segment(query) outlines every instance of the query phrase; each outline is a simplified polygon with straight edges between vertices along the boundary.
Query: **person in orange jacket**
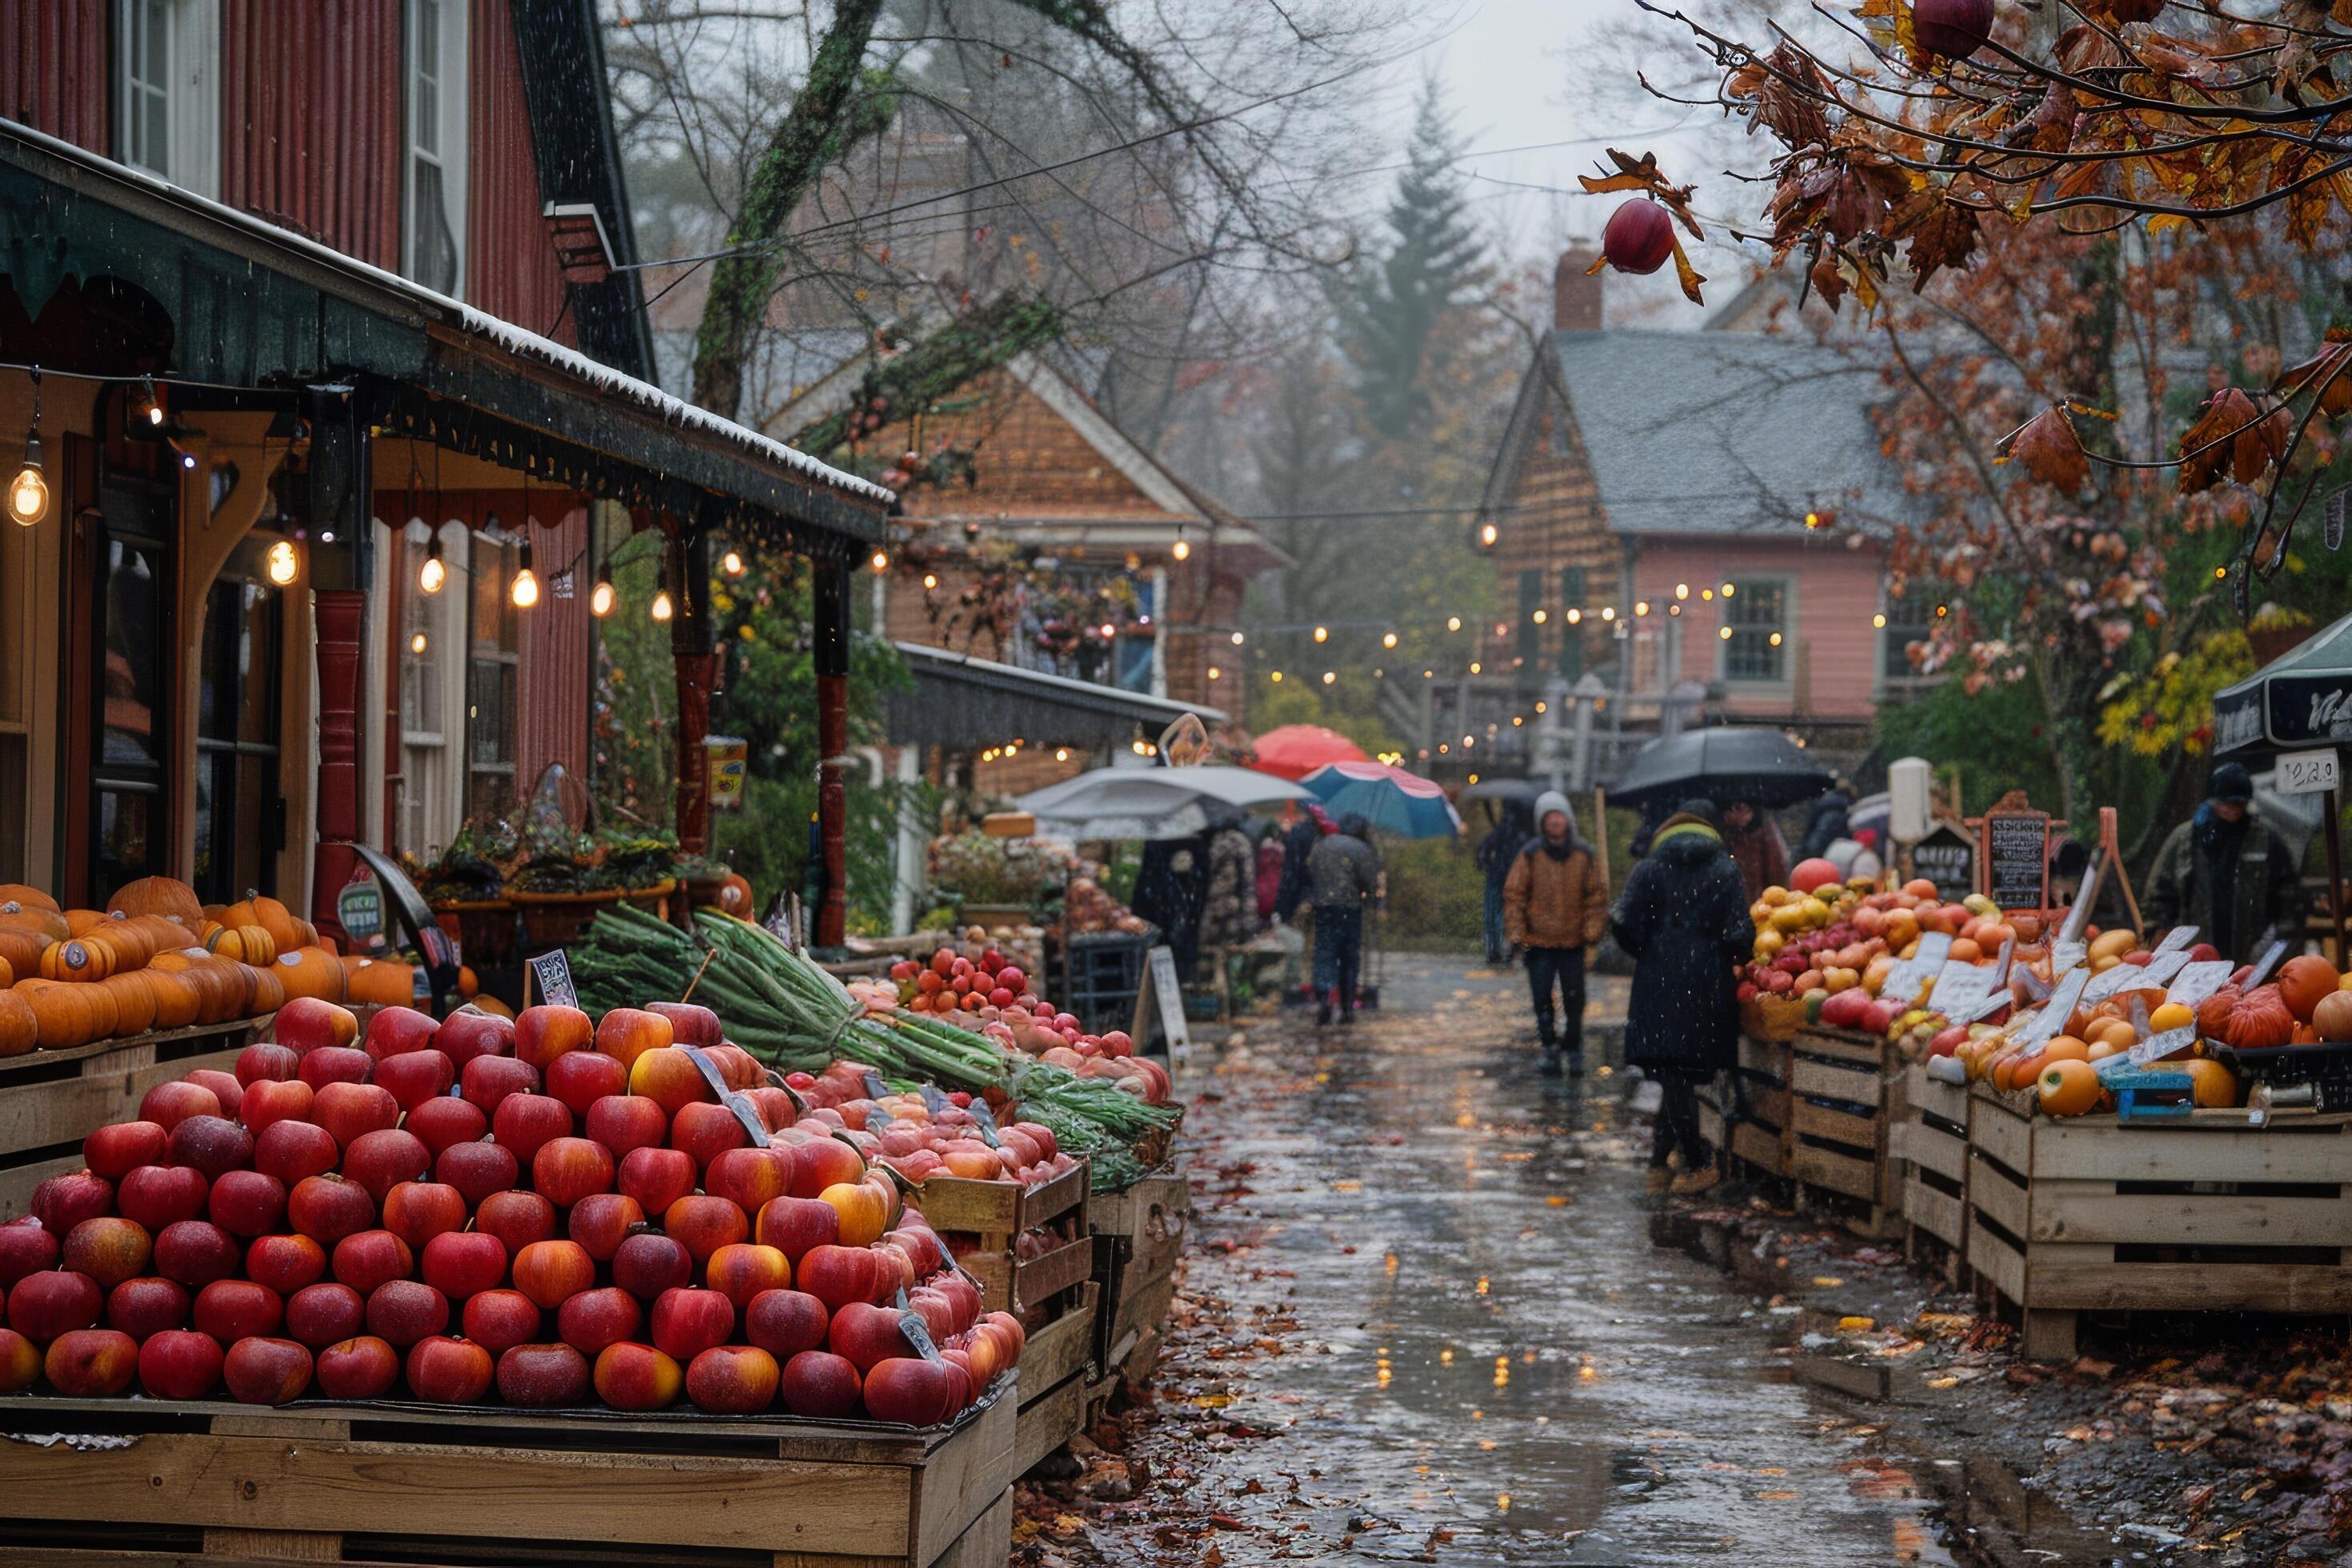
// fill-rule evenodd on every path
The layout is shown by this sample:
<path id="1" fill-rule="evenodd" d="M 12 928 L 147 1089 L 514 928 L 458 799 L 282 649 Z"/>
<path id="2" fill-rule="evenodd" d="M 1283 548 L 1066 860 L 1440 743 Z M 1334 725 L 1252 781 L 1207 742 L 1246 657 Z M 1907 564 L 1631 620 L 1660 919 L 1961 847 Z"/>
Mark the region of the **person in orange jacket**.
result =
<path id="1" fill-rule="evenodd" d="M 1607 930 L 1609 898 L 1595 856 L 1580 839 L 1570 803 L 1558 791 L 1539 795 L 1535 806 L 1538 831 L 1514 858 L 1503 889 L 1507 941 L 1525 952 L 1545 1073 L 1582 1076 L 1582 1030 L 1585 996 L 1584 953 Z M 1555 1026 L 1553 990 L 1559 991 L 1565 1028 Z"/>

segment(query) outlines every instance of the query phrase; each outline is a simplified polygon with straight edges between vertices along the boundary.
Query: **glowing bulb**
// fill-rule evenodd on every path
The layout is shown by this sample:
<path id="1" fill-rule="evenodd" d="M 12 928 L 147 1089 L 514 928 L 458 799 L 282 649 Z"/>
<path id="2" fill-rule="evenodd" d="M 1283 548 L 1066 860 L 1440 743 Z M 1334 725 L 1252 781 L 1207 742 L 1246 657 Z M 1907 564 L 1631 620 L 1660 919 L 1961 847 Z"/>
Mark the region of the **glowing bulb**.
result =
<path id="1" fill-rule="evenodd" d="M 1525 721 L 1522 715 L 1514 715 L 1512 719 L 1513 727 L 1523 727 Z"/>
<path id="2" fill-rule="evenodd" d="M 1770 634 L 1768 639 L 1769 645 L 1774 647 L 1780 647 L 1782 644 L 1782 634 L 1776 631 Z"/>
<path id="3" fill-rule="evenodd" d="M 1322 675 L 1322 683 L 1328 686 L 1336 682 L 1336 671 L 1326 670 Z"/>
<path id="4" fill-rule="evenodd" d="M 651 619 L 656 622 L 667 623 L 672 619 L 674 612 L 673 601 L 667 591 L 664 589 L 656 593 L 651 604 L 649 611 Z"/>
<path id="5" fill-rule="evenodd" d="M 1433 669 L 1425 668 L 1423 673 L 1425 679 L 1433 679 Z"/>
<path id="6" fill-rule="evenodd" d="M 741 577 L 747 569 L 747 564 L 740 551 L 730 548 L 725 552 L 722 560 L 722 570 L 730 576 Z"/>
<path id="7" fill-rule="evenodd" d="M 599 619 L 608 616 L 616 605 L 616 591 L 610 578 L 609 570 L 600 570 L 600 574 L 592 590 L 589 605 L 592 615 Z"/>
<path id="8" fill-rule="evenodd" d="M 1819 512 L 1810 510 L 1804 516 L 1804 526 L 1809 530 L 1819 529 L 1822 521 Z"/>
<path id="9" fill-rule="evenodd" d="M 1098 628 L 1101 637 L 1107 640 L 1115 637 L 1117 628 L 1112 623 L 1105 622 Z"/>
<path id="10" fill-rule="evenodd" d="M 38 437 L 28 435 L 25 461 L 9 487 L 8 508 L 11 518 L 21 526 L 32 527 L 47 516 L 50 504 L 50 496 L 44 474 Z"/>
<path id="11" fill-rule="evenodd" d="M 1667 612 L 1669 616 L 1678 617 L 1683 612 L 1683 607 L 1679 603 L 1667 605 Z"/>
<path id="12" fill-rule="evenodd" d="M 446 578 L 446 568 L 441 558 L 439 542 L 436 537 L 429 545 L 427 553 L 420 567 L 418 584 L 420 591 L 428 596 L 437 595 L 445 585 Z"/>
<path id="13" fill-rule="evenodd" d="M 2228 574 L 2227 565 L 2215 567 L 2214 575 L 2217 580 L 2226 580 Z"/>
<path id="14" fill-rule="evenodd" d="M 421 656 L 426 652 L 429 645 L 427 634 L 420 630 L 413 635 L 409 644 L 412 654 Z"/>
<path id="15" fill-rule="evenodd" d="M 1469 673 L 1475 676 L 1482 673 L 1482 664 L 1477 661 L 1473 661 L 1469 667 Z"/>
<path id="16" fill-rule="evenodd" d="M 1538 700 L 1535 706 L 1535 711 L 1539 715 L 1546 713 L 1548 710 L 1548 703 Z"/>
<path id="17" fill-rule="evenodd" d="M 869 563 L 872 570 L 877 574 L 887 572 L 890 563 L 888 553 L 886 550 L 877 549 L 872 554 Z"/>
<path id="18" fill-rule="evenodd" d="M 1886 624 L 1886 617 L 1884 613 L 1875 613 L 1873 617 L 1873 625 L 1874 628 L 1883 629 Z"/>
<path id="19" fill-rule="evenodd" d="M 1462 623 L 1460 616 L 1449 616 L 1446 626 L 1449 632 L 1457 632 L 1461 630 Z"/>
<path id="20" fill-rule="evenodd" d="M 291 585 L 299 574 L 299 562 L 295 547 L 290 542 L 280 540 L 270 545 L 265 558 L 267 574 L 273 584 L 281 587 Z"/>
<path id="21" fill-rule="evenodd" d="M 1066 763 L 1069 757 L 1069 753 L 1066 748 L 1056 748 L 1055 754 L 1055 760 L 1058 763 Z"/>
<path id="22" fill-rule="evenodd" d="M 1398 644 L 1398 636 L 1392 630 L 1384 634 L 1382 640 L 1383 648 L 1393 649 Z"/>
<path id="23" fill-rule="evenodd" d="M 1313 630 L 1313 640 L 1318 644 L 1326 642 L 1328 637 L 1328 627 L 1318 625 Z"/>
<path id="24" fill-rule="evenodd" d="M 1937 618 L 1942 618 L 1947 616 L 1948 613 L 1948 605 L 1939 604 L 1936 607 L 1935 614 Z"/>
<path id="25" fill-rule="evenodd" d="M 532 608 L 540 602 L 541 585 L 535 573 L 530 565 L 525 564 L 517 573 L 510 588 L 510 599 L 515 607 L 521 609 Z"/>
<path id="26" fill-rule="evenodd" d="M 922 585 L 927 590 L 933 590 L 937 588 L 939 581 L 935 574 L 926 573 L 922 579 Z"/>
<path id="27" fill-rule="evenodd" d="M 1687 600 L 1690 592 L 1687 583 L 1677 583 L 1675 587 L 1674 595 L 1678 600 Z"/>
<path id="28" fill-rule="evenodd" d="M 1270 680 L 1275 683 L 1280 683 L 1284 678 L 1282 673 L 1279 669 L 1270 672 Z"/>
<path id="29" fill-rule="evenodd" d="M 1721 584 L 1719 591 L 1722 596 L 1727 599 L 1735 595 L 1735 585 L 1729 582 L 1726 582 Z"/>
<path id="30" fill-rule="evenodd" d="M 1541 608 L 1533 611 L 1532 619 L 1535 625 L 1542 626 L 1548 621 L 1548 612 Z"/>
<path id="31" fill-rule="evenodd" d="M 1173 559 L 1181 563 L 1189 559 L 1192 548 L 1188 541 L 1179 538 L 1172 546 L 1171 552 Z"/>
<path id="32" fill-rule="evenodd" d="M 1566 618 L 1569 624 L 1572 626 L 1580 625 L 1582 617 L 1581 608 L 1572 607 L 1566 612 Z"/>
<path id="33" fill-rule="evenodd" d="M 1636 601 L 1635 609 L 1636 617 L 1645 617 L 1650 612 L 1651 606 L 1648 601 L 1644 600 Z"/>
<path id="34" fill-rule="evenodd" d="M 1220 667 L 1214 666 L 1209 666 L 1207 671 L 1207 679 L 1217 680 L 1222 679 L 1222 670 Z"/>
<path id="35" fill-rule="evenodd" d="M 1733 628 L 1727 626 L 1718 627 L 1718 638 L 1725 641 L 1730 640 L 1733 635 Z"/>
<path id="36" fill-rule="evenodd" d="M 1231 634 L 1231 643 L 1234 646 L 1239 647 L 1244 645 L 1245 641 L 1245 633 L 1236 630 Z"/>
<path id="37" fill-rule="evenodd" d="M 1616 617 L 1616 612 L 1613 606 L 1604 606 L 1601 614 L 1602 619 L 1606 622 L 1613 622 Z"/>
<path id="38" fill-rule="evenodd" d="M 1482 546 L 1491 547 L 1497 542 L 1498 534 L 1497 526 L 1490 521 L 1481 526 L 1480 536 Z"/>
<path id="39" fill-rule="evenodd" d="M 1712 602 L 1716 596 L 1716 591 L 1710 588 L 1701 590 L 1701 596 L 1704 601 Z"/>

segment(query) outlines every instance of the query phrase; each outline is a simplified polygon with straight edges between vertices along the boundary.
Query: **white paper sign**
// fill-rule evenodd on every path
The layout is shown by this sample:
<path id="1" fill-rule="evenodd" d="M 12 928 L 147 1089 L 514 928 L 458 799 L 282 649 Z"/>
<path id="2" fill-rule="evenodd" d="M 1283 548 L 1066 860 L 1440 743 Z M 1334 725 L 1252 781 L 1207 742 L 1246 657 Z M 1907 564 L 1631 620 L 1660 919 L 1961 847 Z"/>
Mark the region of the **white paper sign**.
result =
<path id="1" fill-rule="evenodd" d="M 2095 1066 L 2104 1083 L 2141 1069 L 2175 1052 L 2186 1049 L 2195 1043 L 2196 1032 L 2193 1027 L 2185 1027 L 2156 1035 L 2137 1044 L 2128 1051 L 2107 1058 Z"/>
<path id="2" fill-rule="evenodd" d="M 2086 1000 L 2096 1001 L 2124 990 L 2152 989 L 2166 985 L 2188 962 L 2186 950 L 2178 949 L 2154 956 L 2145 966 L 2119 963 L 2092 978 L 2084 995 Z"/>
<path id="3" fill-rule="evenodd" d="M 2165 999 L 2168 1004 L 2178 1004 L 2193 1008 L 2224 985 L 2234 967 L 2226 960 L 2189 962 L 2174 979 Z"/>
<path id="4" fill-rule="evenodd" d="M 1961 961 L 1948 960 L 1937 976 L 1928 1005 L 1953 1023 L 1966 1021 L 1985 999 L 1994 975 L 1993 968 Z"/>
<path id="5" fill-rule="evenodd" d="M 2263 984 L 2288 952 L 2289 942 L 2283 939 L 2273 942 L 2257 962 L 2245 987 L 2250 990 Z"/>
<path id="6" fill-rule="evenodd" d="M 559 949 L 530 959 L 530 966 L 542 1000 L 546 1005 L 576 1007 L 578 1004 L 565 951 Z"/>
<path id="7" fill-rule="evenodd" d="M 2054 980 L 2084 963 L 2087 953 L 2087 943 L 2078 941 L 2061 941 L 2053 943 L 2052 954 L 2053 974 Z"/>
<path id="8" fill-rule="evenodd" d="M 1952 939 L 1947 932 L 1930 932 L 1919 938 L 1914 956 L 1899 962 L 1889 971 L 1880 994 L 1882 998 L 1906 1005 L 1915 1001 L 1929 977 L 1938 973 L 1948 957 Z"/>
<path id="9" fill-rule="evenodd" d="M 2159 954 L 2192 945 L 2200 929 L 2192 925 L 2179 925 L 2168 931 L 2154 951 Z"/>
<path id="10" fill-rule="evenodd" d="M 2317 793 L 2338 789 L 2338 763 L 2336 752 L 2330 750 L 2283 753 L 2277 758 L 2274 790 L 2281 795 Z"/>
<path id="11" fill-rule="evenodd" d="M 2028 1055 L 2038 1053 L 2042 1045 L 2056 1036 L 2081 999 L 2090 976 L 2086 971 L 2077 968 L 2065 975 L 2048 1002 L 2013 1032 L 2011 1037 L 2025 1047 Z"/>

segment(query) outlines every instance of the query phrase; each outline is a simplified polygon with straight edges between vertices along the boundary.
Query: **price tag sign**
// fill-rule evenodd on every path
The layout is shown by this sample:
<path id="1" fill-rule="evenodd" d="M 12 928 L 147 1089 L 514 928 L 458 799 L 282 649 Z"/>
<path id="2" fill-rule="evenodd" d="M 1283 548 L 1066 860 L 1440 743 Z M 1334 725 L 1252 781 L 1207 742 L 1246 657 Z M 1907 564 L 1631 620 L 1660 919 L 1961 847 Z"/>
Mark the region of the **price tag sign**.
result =
<path id="1" fill-rule="evenodd" d="M 2188 1049 L 2195 1043 L 2197 1037 L 2194 1026 L 2186 1026 L 2148 1037 L 2126 1052 L 2108 1058 L 2097 1065 L 2103 1079 L 2144 1068 L 2177 1052 Z"/>
<path id="2" fill-rule="evenodd" d="M 1881 992 L 1882 998 L 1907 1005 L 1916 1001 L 1927 978 L 1939 973 L 1948 957 L 1952 939 L 1947 932 L 1929 932 L 1919 939 L 1913 957 L 1898 962 L 1888 973 Z"/>
<path id="3" fill-rule="evenodd" d="M 2330 750 L 2282 753 L 2277 759 L 2274 788 L 2281 795 L 2318 793 L 2338 789 L 2338 759 L 2336 751 Z"/>
<path id="4" fill-rule="evenodd" d="M 2061 941 L 2053 943 L 2052 960 L 2053 979 L 2061 976 L 2082 964 L 2087 956 L 2087 943 L 2078 941 Z"/>
<path id="5" fill-rule="evenodd" d="M 565 951 L 559 949 L 529 959 L 531 976 L 545 1005 L 577 1007 L 578 1001 Z"/>
<path id="6" fill-rule="evenodd" d="M 2286 954 L 2289 945 L 2287 940 L 2282 939 L 2273 942 L 2257 962 L 2245 987 L 2249 991 L 2262 984 Z"/>
<path id="7" fill-rule="evenodd" d="M 2085 993 L 2085 999 L 2095 1001 L 2125 990 L 2153 989 L 2165 985 L 2186 965 L 2188 959 L 2185 948 L 2154 956 L 2145 966 L 2120 963 L 2093 977 Z"/>
<path id="8" fill-rule="evenodd" d="M 927 1082 L 918 1085 L 918 1094 L 929 1112 L 936 1118 L 940 1112 L 951 1106 L 952 1102 L 936 1085 Z"/>
<path id="9" fill-rule="evenodd" d="M 2168 931 L 2154 951 L 2158 955 L 2192 945 L 2200 929 L 2192 925 L 2179 925 Z"/>
<path id="10" fill-rule="evenodd" d="M 688 1045 L 682 1047 L 698 1069 L 717 1102 L 728 1109 L 744 1130 L 752 1147 L 763 1148 L 769 1146 L 770 1139 L 763 1122 L 749 1096 L 729 1088 L 715 1062 L 700 1046 Z"/>
<path id="11" fill-rule="evenodd" d="M 1994 975 L 1991 968 L 1963 961 L 1948 961 L 1938 974 L 1928 1005 L 1952 1022 L 1964 1021 L 1985 999 Z"/>
<path id="12" fill-rule="evenodd" d="M 863 1093 L 867 1100 L 878 1101 L 889 1092 L 877 1073 L 869 1069 L 862 1073 Z"/>
<path id="13" fill-rule="evenodd" d="M 2090 976 L 2086 971 L 2077 968 L 2063 977 L 2049 1001 L 2011 1035 L 2030 1054 L 2036 1054 L 2047 1041 L 2055 1037 L 2082 998 Z"/>
<path id="14" fill-rule="evenodd" d="M 2191 962 L 2186 964 L 2173 981 L 2165 999 L 2168 1004 L 2178 1004 L 2194 1008 L 2223 985 L 2234 967 L 2226 960 Z"/>
<path id="15" fill-rule="evenodd" d="M 926 1320 L 910 1307 L 906 1290 L 902 1286 L 897 1293 L 896 1304 L 900 1316 L 900 1329 L 903 1335 L 922 1359 L 935 1362 L 943 1359 L 930 1335 Z"/>
<path id="16" fill-rule="evenodd" d="M 967 1109 L 982 1141 L 992 1148 L 1002 1147 L 999 1130 L 991 1109 L 981 1096 L 975 1094 Z"/>

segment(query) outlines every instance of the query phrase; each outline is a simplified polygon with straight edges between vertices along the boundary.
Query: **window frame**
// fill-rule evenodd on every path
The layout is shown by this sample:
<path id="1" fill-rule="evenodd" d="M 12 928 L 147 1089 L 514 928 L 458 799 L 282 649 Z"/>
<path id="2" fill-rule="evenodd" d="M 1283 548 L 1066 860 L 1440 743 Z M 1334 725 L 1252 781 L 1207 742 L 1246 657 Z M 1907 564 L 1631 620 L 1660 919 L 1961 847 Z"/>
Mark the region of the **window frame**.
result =
<path id="1" fill-rule="evenodd" d="M 118 0 L 111 12 L 114 27 L 111 77 L 115 92 L 111 121 L 117 161 L 207 198 L 219 195 L 221 151 L 220 0 Z M 160 163 L 141 157 L 142 138 L 137 132 L 142 110 L 153 99 L 161 99 L 167 142 Z M 159 10 L 163 16 L 162 84 L 135 73 L 141 43 L 147 42 L 151 58 L 156 41 L 146 25 Z"/>
<path id="2" fill-rule="evenodd" d="M 471 821 L 492 806 L 478 781 L 503 778 L 509 807 L 520 803 L 520 673 L 522 636 L 520 615 L 507 597 L 512 572 L 519 564 L 524 534 L 509 530 L 493 515 L 468 531 L 465 676 L 459 697 L 464 706 L 462 728 L 458 732 L 463 777 L 462 821 Z M 496 679 L 505 728 L 499 734 L 499 755 L 485 759 L 478 754 L 481 725 L 477 679 Z M 487 595 L 496 605 L 499 626 L 495 636 L 484 638 L 476 616 Z M 445 714 L 442 733 L 446 741 L 451 728 Z"/>
<path id="3" fill-rule="evenodd" d="M 405 0 L 403 8 L 401 189 L 402 198 L 401 268 L 403 275 L 454 298 L 463 300 L 467 284 L 467 213 L 469 198 L 470 120 L 468 110 L 467 6 L 456 0 Z M 446 286 L 428 277 L 418 247 L 424 237 L 419 222 L 421 171 L 429 165 L 440 174 L 452 258 L 450 277 Z M 436 73 L 427 80 L 420 68 L 428 20 L 434 27 Z M 419 102 L 428 85 L 434 96 L 429 115 Z M 430 145 L 420 140 L 429 128 Z"/>
<path id="4" fill-rule="evenodd" d="M 1727 689 L 1744 694 L 1783 694 L 1792 690 L 1798 622 L 1798 579 L 1792 574 L 1760 574 L 1745 577 L 1734 574 L 1726 578 L 1736 591 L 1728 602 L 1718 598 L 1722 626 L 1733 627 L 1732 638 L 1718 638 L 1720 678 Z M 1771 652 L 1778 654 L 1778 672 L 1770 677 L 1735 674 L 1734 655 L 1744 629 L 1758 632 L 1767 638 L 1773 630 L 1781 634 L 1781 645 Z M 1734 620 L 1733 611 L 1758 588 L 1774 588 L 1780 597 L 1778 621 L 1747 627 Z"/>

